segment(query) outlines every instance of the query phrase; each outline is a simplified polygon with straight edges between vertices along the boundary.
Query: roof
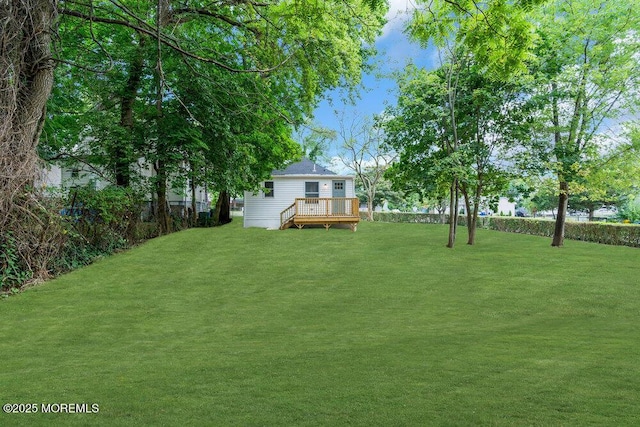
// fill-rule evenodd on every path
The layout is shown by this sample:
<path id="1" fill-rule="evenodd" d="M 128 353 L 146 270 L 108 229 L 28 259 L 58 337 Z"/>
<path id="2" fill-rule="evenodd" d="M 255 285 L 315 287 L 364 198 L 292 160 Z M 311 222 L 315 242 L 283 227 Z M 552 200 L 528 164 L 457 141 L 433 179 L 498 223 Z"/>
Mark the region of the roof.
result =
<path id="1" fill-rule="evenodd" d="M 273 176 L 291 175 L 337 175 L 336 173 L 322 166 L 315 163 L 307 158 L 303 158 L 300 162 L 293 163 L 289 165 L 289 166 L 282 170 L 274 170 L 272 173 Z"/>

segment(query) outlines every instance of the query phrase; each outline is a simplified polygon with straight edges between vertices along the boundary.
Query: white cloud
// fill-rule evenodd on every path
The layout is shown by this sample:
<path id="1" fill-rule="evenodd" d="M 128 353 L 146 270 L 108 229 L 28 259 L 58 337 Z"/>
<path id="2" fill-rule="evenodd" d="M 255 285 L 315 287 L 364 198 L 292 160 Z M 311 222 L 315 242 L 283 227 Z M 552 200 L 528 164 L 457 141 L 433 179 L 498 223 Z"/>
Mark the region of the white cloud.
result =
<path id="1" fill-rule="evenodd" d="M 340 175 L 356 175 L 354 168 L 346 166 L 342 158 L 338 155 L 334 155 L 329 162 L 329 169 L 334 172 Z M 377 165 L 386 166 L 390 165 L 395 161 L 394 156 L 390 155 L 386 157 L 380 157 L 377 162 L 373 159 L 363 160 L 361 166 L 364 169 L 376 167 Z M 345 160 L 349 160 L 345 158 Z"/>
<path id="2" fill-rule="evenodd" d="M 386 16 L 387 22 L 383 28 L 383 32 L 379 39 L 383 39 L 392 33 L 398 32 L 402 32 L 407 21 L 410 16 L 411 12 L 415 9 L 415 5 L 409 0 L 389 0 L 389 10 Z"/>
<path id="3" fill-rule="evenodd" d="M 339 175 L 355 175 L 354 171 L 348 168 L 344 163 L 340 157 L 336 155 L 330 159 L 329 169 Z"/>

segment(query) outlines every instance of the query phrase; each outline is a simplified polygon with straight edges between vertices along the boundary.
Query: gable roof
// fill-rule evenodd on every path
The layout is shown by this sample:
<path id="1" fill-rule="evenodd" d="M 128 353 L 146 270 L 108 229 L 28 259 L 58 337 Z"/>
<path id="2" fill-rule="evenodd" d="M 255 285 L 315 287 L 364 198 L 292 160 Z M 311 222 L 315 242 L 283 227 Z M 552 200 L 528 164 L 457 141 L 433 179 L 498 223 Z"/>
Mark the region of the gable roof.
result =
<path id="1" fill-rule="evenodd" d="M 282 170 L 274 170 L 272 173 L 273 176 L 291 175 L 337 175 L 337 174 L 322 166 L 321 166 L 306 158 L 304 158 L 299 162 L 293 163 L 284 169 Z"/>

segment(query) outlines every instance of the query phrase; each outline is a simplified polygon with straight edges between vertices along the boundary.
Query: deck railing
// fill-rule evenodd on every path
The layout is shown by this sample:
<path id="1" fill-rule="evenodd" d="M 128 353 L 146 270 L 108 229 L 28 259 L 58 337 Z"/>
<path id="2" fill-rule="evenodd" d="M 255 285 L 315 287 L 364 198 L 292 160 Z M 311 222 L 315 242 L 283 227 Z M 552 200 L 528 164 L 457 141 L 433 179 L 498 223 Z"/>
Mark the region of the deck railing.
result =
<path id="1" fill-rule="evenodd" d="M 294 203 L 295 207 L 295 215 L 302 217 L 359 217 L 359 202 L 358 198 L 296 198 Z"/>
<path id="2" fill-rule="evenodd" d="M 339 221 L 342 219 L 358 219 L 360 202 L 357 198 L 345 197 L 306 197 L 295 199 L 295 202 L 280 213 L 280 227 L 285 227 L 285 225 L 296 218 L 301 219 L 311 219 L 315 218 L 322 219 L 333 219 Z"/>
<path id="3" fill-rule="evenodd" d="M 281 227 L 291 220 L 295 215 L 296 210 L 295 207 L 296 207 L 295 203 L 291 204 L 291 205 L 281 212 L 280 217 L 280 221 Z"/>
<path id="4" fill-rule="evenodd" d="M 321 224 L 323 220 L 332 223 L 339 223 L 343 222 L 352 223 L 357 223 L 359 219 L 359 198 L 296 198 L 294 203 L 281 212 L 280 217 L 281 228 L 286 228 L 292 225 L 295 220 L 306 223 L 315 223 L 315 219 Z"/>

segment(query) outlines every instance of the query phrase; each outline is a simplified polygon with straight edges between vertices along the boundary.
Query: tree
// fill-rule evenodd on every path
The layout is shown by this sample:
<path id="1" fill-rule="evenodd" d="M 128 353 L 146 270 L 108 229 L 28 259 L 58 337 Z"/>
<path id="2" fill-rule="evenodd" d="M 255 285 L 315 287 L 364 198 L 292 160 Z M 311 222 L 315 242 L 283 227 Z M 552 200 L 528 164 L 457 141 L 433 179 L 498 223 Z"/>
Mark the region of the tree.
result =
<path id="1" fill-rule="evenodd" d="M 383 207 L 386 205 L 389 209 L 394 210 L 396 209 L 405 211 L 409 211 L 421 204 L 420 196 L 415 193 L 408 193 L 404 191 L 394 189 L 392 182 L 383 176 L 379 181 L 376 187 L 376 192 L 373 204 L 374 207 Z M 361 203 L 368 203 L 368 196 L 361 181 L 357 178 L 356 183 L 356 193 Z"/>
<path id="2" fill-rule="evenodd" d="M 464 200 L 468 231 L 468 244 L 473 245 L 475 241 L 477 219 L 484 198 L 499 195 L 507 190 L 510 175 L 505 164 L 500 160 L 503 152 L 515 144 L 512 129 L 518 125 L 518 86 L 489 78 L 473 56 L 465 56 L 462 51 L 456 78 L 458 80 L 455 109 L 456 121 L 451 121 L 459 138 L 460 167 L 464 168 L 459 178 L 459 186 Z"/>
<path id="3" fill-rule="evenodd" d="M 637 91 L 640 75 L 640 67 L 637 55 L 640 42 L 637 32 L 640 22 L 638 8 L 631 3 L 619 0 L 600 2 L 588 0 L 571 1 L 555 0 L 542 5 L 532 17 L 538 22 L 537 33 L 540 41 L 535 51 L 537 58 L 534 64 L 534 87 L 531 98 L 540 108 L 537 117 L 547 125 L 538 131 L 529 150 L 537 149 L 537 157 L 547 164 L 557 178 L 558 184 L 558 212 L 552 246 L 562 246 L 564 241 L 564 227 L 571 190 L 577 183 L 589 160 L 598 149 L 599 134 L 606 122 L 618 119 L 638 102 Z"/>
<path id="4" fill-rule="evenodd" d="M 45 0 L 17 0 L 0 2 L 0 253 L 0 287 L 5 284 L 4 279 L 9 276 L 23 280 L 47 277 L 49 273 L 48 264 L 58 253 L 62 239 L 62 230 L 58 216 L 49 210 L 43 201 L 34 196 L 36 179 L 39 174 L 37 146 L 46 115 L 46 102 L 52 87 L 54 63 L 50 52 L 55 33 L 56 10 L 53 2 Z"/>
<path id="5" fill-rule="evenodd" d="M 137 2 L 132 4 L 113 2 L 100 9 L 91 9 L 75 3 L 64 14 L 69 18 L 62 22 L 63 54 L 81 51 L 83 44 L 76 42 L 78 28 L 87 40 L 82 41 L 105 54 L 90 65 L 95 68 L 109 57 L 118 73 L 107 74 L 107 80 L 117 92 L 119 102 L 103 103 L 120 109 L 119 125 L 123 128 L 121 134 L 131 129 L 135 120 L 145 120 L 133 116 L 135 101 L 142 102 L 141 112 L 158 103 L 158 89 L 181 103 L 185 109 L 194 108 L 178 92 L 193 79 L 213 79 L 213 85 L 199 84 L 221 97 L 238 99 L 234 106 L 226 106 L 226 116 L 245 117 L 271 109 L 282 123 L 295 126 L 308 113 L 322 90 L 341 84 L 351 85 L 358 81 L 360 68 L 371 49 L 361 47 L 364 40 L 372 41 L 382 25 L 383 4 L 374 2 L 359 3 L 349 7 L 339 2 L 333 5 L 297 2 L 292 10 L 285 3 L 221 2 L 219 7 L 190 5 L 177 7 L 166 2 Z M 108 162 L 116 172 L 115 180 L 122 185 L 128 185 L 126 171 L 137 158 L 121 137 L 112 150 L 104 150 Z M 141 155 L 163 149 L 162 141 L 158 141 L 150 148 L 148 142 L 142 142 Z M 160 176 L 164 175 L 164 161 L 160 159 L 155 162 Z M 67 40 L 64 35 L 74 28 L 74 38 Z M 139 41 L 132 50 L 128 45 L 132 38 Z M 112 122 L 109 135 L 117 133 Z M 273 144 L 269 149 L 286 152 Z M 101 89 L 107 98 L 114 95 Z M 154 7 L 160 7 L 159 13 L 153 14 Z M 198 115 L 191 110 L 184 115 Z M 333 14 L 334 10 L 343 10 L 341 14 Z M 94 139 L 104 141 L 109 139 L 103 137 Z M 83 23 L 91 22 L 88 29 Z M 156 178 L 158 184 L 165 180 Z M 252 168 L 259 163 L 251 162 Z"/>
<path id="6" fill-rule="evenodd" d="M 1 4 L 0 45 L 0 231 L 20 226 L 22 219 L 42 209 L 34 200 L 32 189 L 36 173 L 37 148 L 45 119 L 45 106 L 52 89 L 54 64 L 73 65 L 65 70 L 75 75 L 97 72 L 94 81 L 103 83 L 65 94 L 90 94 L 81 101 L 93 112 L 104 112 L 109 122 L 94 122 L 89 126 L 81 126 L 82 120 L 76 120 L 75 135 L 51 136 L 51 141 L 85 143 L 98 149 L 88 155 L 103 155 L 116 182 L 123 186 L 130 185 L 132 160 L 137 160 L 138 151 L 146 157 L 154 155 L 157 172 L 156 191 L 160 197 L 171 166 L 166 162 L 185 152 L 186 142 L 179 134 L 165 139 L 170 123 L 164 123 L 164 108 L 170 100 L 182 101 L 174 84 L 186 79 L 172 79 L 172 71 L 179 68 L 193 72 L 192 79 L 209 79 L 214 73 L 202 73 L 203 69 L 216 70 L 222 75 L 241 78 L 240 91 L 234 89 L 232 78 L 224 79 L 225 97 L 243 99 L 240 106 L 259 105 L 252 111 L 223 110 L 215 115 L 226 119 L 252 115 L 252 128 L 241 136 L 229 130 L 229 144 L 257 136 L 253 151 L 231 146 L 232 161 L 221 175 L 237 168 L 231 181 L 237 182 L 247 176 L 244 186 L 255 186 L 265 167 L 282 160 L 289 151 L 290 129 L 310 113 L 319 97 L 325 90 L 339 86 L 352 87 L 359 82 L 361 71 L 373 50 L 373 41 L 383 25 L 387 4 L 378 0 L 316 2 L 309 0 L 265 2 L 226 0 L 210 3 L 195 2 L 114 0 L 100 3 L 63 0 L 17 0 Z M 277 132 L 263 132 L 254 124 L 266 118 Z M 214 131 L 197 131 L 188 135 L 216 135 L 221 126 Z M 155 109 L 156 121 L 151 129 L 149 118 Z M 109 139 L 97 138 L 100 126 Z M 73 85 L 63 83 L 58 90 L 69 90 Z M 79 84 L 86 84 L 92 79 L 76 79 Z M 62 126 L 52 126 L 51 131 L 60 131 Z M 99 141 L 113 141 L 100 146 Z"/>
<path id="7" fill-rule="evenodd" d="M 466 47 L 483 67 L 487 74 L 499 80 L 509 80 L 526 72 L 526 64 L 535 41 L 534 27 L 527 13 L 535 6 L 547 0 L 517 0 L 513 1 L 497 0 L 489 0 L 481 2 L 474 0 L 419 0 L 407 28 L 411 37 L 425 46 L 432 43 L 441 48 L 455 41 L 458 45 Z"/>
<path id="8" fill-rule="evenodd" d="M 558 200 L 557 185 L 552 177 L 547 177 L 540 180 L 536 185 L 534 190 L 526 205 L 535 217 L 539 211 L 551 211 L 554 218 L 556 218 L 557 198 Z"/>
<path id="9" fill-rule="evenodd" d="M 0 85 L 0 230 L 6 230 L 10 222 L 17 228 L 15 218 L 24 215 L 23 209 L 29 210 L 30 203 L 28 193 L 29 187 L 33 185 L 37 169 L 37 145 L 44 122 L 46 102 L 52 88 L 54 63 L 51 51 L 51 46 L 56 30 L 55 26 L 57 11 L 53 2 L 45 0 L 20 0 L 0 3 Z"/>
<path id="10" fill-rule="evenodd" d="M 326 128 L 316 123 L 306 120 L 298 129 L 294 138 L 300 143 L 303 155 L 314 162 L 324 161 L 328 161 L 327 152 L 332 141 L 336 140 L 336 133 L 333 129 Z"/>
<path id="11" fill-rule="evenodd" d="M 355 115 L 348 123 L 343 114 L 338 117 L 339 127 L 338 134 L 341 141 L 341 152 L 338 157 L 346 167 L 355 173 L 366 195 L 368 220 L 373 221 L 374 202 L 378 185 L 382 179 L 385 171 L 397 156 L 384 141 L 383 126 L 371 117 Z"/>
<path id="12" fill-rule="evenodd" d="M 451 123 L 451 141 L 444 146 L 450 160 L 457 162 L 459 139 L 457 133 L 456 114 L 457 82 L 456 78 L 457 56 L 452 46 L 463 49 L 475 58 L 476 65 L 487 78 L 496 81 L 508 81 L 521 74 L 526 70 L 525 65 L 534 42 L 533 27 L 527 16 L 527 11 L 534 5 L 545 0 L 523 0 L 508 2 L 501 0 L 491 0 L 484 2 L 478 2 L 474 0 L 420 0 L 407 27 L 407 31 L 414 40 L 427 47 L 432 42 L 438 48 L 448 48 L 449 57 L 447 62 L 449 69 L 445 79 L 446 87 L 446 105 Z M 458 174 L 454 173 L 451 177 L 450 188 L 450 222 L 448 247 L 453 247 L 456 234 L 459 183 Z M 473 243 L 475 234 L 475 221 L 472 221 L 468 243 Z"/>
<path id="13" fill-rule="evenodd" d="M 133 34 L 125 28 L 117 26 L 113 27 L 97 24 L 90 26 L 93 37 L 102 40 L 100 46 L 110 51 L 108 55 L 97 49 L 88 49 L 85 37 L 90 39 L 89 29 L 64 19 L 60 25 L 58 52 L 59 57 L 77 58 L 82 64 L 60 62 L 55 71 L 55 83 L 48 105 L 48 116 L 39 146 L 41 156 L 47 160 L 83 162 L 99 169 L 103 179 L 122 187 L 141 184 L 140 178 L 133 167 L 144 154 L 146 147 L 144 139 L 149 129 L 145 117 L 149 94 L 153 93 L 151 64 L 153 52 L 149 37 Z"/>
<path id="14" fill-rule="evenodd" d="M 456 148 L 454 140 L 455 136 L 452 132 L 448 132 L 451 116 L 449 108 L 449 83 L 454 81 L 446 77 L 447 68 L 442 68 L 436 72 L 428 72 L 411 65 L 406 67 L 404 73 L 398 76 L 399 96 L 397 106 L 386 108 L 384 126 L 387 143 L 399 154 L 398 161 L 389 168 L 387 175 L 392 181 L 395 187 L 419 193 L 423 199 L 442 189 L 443 184 L 448 187 L 450 216 L 448 246 L 453 248 L 457 223 L 457 175 L 452 154 Z"/>
<path id="15" fill-rule="evenodd" d="M 632 196 L 640 193 L 640 147 L 633 140 L 632 131 L 622 135 L 625 140 L 604 153 L 595 153 L 594 158 L 584 164 L 573 185 L 573 190 L 569 200 L 569 205 L 572 209 L 588 212 L 590 221 L 594 219 L 594 212 L 603 206 L 620 208 Z"/>
<path id="16" fill-rule="evenodd" d="M 455 240 L 459 193 L 464 200 L 468 227 L 468 244 L 474 244 L 476 223 L 482 199 L 488 195 L 499 194 L 508 184 L 508 175 L 504 166 L 497 161 L 501 150 L 512 145 L 511 130 L 517 118 L 511 112 L 517 109 L 517 89 L 512 85 L 487 78 L 473 56 L 460 48 L 450 52 L 445 63 L 437 71 L 429 72 L 409 66 L 399 81 L 400 95 L 397 107 L 388 110 L 386 114 L 390 117 L 385 128 L 389 142 L 400 154 L 400 161 L 391 168 L 390 175 L 397 184 L 410 185 L 419 189 L 424 197 L 442 194 L 443 182 L 449 182 L 450 229 L 447 247 L 453 247 Z"/>

